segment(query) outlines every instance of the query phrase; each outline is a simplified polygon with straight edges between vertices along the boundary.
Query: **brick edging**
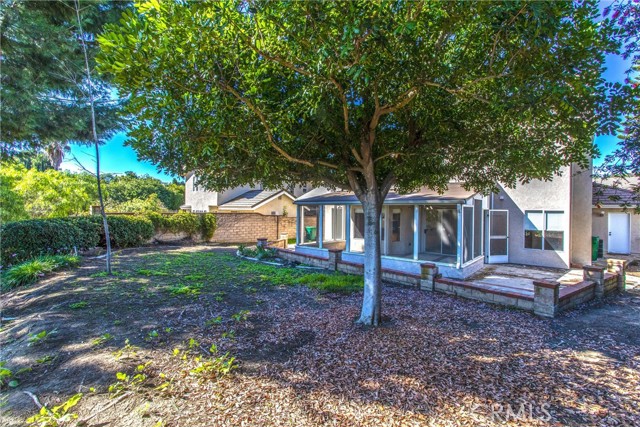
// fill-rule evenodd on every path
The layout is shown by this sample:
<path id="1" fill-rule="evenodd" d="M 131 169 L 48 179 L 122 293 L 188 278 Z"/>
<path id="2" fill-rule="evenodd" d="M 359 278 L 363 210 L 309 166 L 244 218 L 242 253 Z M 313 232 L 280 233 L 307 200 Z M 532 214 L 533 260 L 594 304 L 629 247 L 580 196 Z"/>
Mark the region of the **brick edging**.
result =
<path id="1" fill-rule="evenodd" d="M 534 301 L 534 297 L 511 292 L 507 291 L 503 291 L 488 289 L 481 287 L 477 286 L 470 282 L 457 280 L 448 278 L 437 278 L 433 280 L 438 283 L 446 284 L 454 286 L 459 286 L 468 289 L 476 290 L 481 292 L 503 296 L 508 297 L 530 301 Z"/>

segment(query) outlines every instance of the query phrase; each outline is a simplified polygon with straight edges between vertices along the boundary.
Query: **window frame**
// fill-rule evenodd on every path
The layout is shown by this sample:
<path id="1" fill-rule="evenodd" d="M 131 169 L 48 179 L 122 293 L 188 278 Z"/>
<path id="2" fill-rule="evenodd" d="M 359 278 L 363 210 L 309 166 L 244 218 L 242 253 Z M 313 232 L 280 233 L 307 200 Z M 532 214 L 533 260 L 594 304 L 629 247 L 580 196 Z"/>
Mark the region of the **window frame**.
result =
<path id="1" fill-rule="evenodd" d="M 562 210 L 550 209 L 532 209 L 524 211 L 523 234 L 523 248 L 527 250 L 546 251 L 561 252 L 565 252 L 566 238 L 566 229 L 548 229 L 548 214 L 562 214 L 561 222 L 564 223 L 566 213 Z M 533 229 L 527 228 L 527 218 L 529 213 L 539 213 L 542 217 L 542 224 L 540 229 Z M 554 233 L 562 232 L 561 249 L 554 249 L 547 241 L 547 232 Z M 527 232 L 539 233 L 540 245 L 539 247 L 527 247 Z"/>

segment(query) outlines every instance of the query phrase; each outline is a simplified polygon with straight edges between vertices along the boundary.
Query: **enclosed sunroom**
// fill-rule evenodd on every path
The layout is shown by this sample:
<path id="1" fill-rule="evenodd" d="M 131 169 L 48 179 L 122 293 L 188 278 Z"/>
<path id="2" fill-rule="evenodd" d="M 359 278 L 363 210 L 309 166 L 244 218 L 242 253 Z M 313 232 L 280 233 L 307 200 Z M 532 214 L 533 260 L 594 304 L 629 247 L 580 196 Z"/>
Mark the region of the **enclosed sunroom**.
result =
<path id="1" fill-rule="evenodd" d="M 383 206 L 380 224 L 382 268 L 414 274 L 420 274 L 420 264 L 427 262 L 436 264 L 444 277 L 465 278 L 483 266 L 484 243 L 484 211 L 487 207 L 485 198 L 471 191 L 467 191 L 459 184 L 451 183 L 444 195 L 427 189 L 411 194 L 389 193 Z M 342 261 L 364 264 L 364 214 L 361 204 L 355 195 L 349 192 L 327 192 L 311 192 L 296 200 L 297 210 L 297 235 L 295 252 L 326 258 L 330 249 L 342 250 Z"/>

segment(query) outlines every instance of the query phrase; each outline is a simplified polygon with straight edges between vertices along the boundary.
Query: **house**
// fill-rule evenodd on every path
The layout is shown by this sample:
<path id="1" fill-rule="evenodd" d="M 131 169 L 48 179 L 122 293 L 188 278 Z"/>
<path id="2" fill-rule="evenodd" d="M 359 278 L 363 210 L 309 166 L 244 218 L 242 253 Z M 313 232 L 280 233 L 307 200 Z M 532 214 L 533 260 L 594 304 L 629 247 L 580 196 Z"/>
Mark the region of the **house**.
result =
<path id="1" fill-rule="evenodd" d="M 421 274 L 421 264 L 428 263 L 435 265 L 442 276 L 457 279 L 465 279 L 488 264 L 499 263 L 512 263 L 561 268 L 590 263 L 592 218 L 590 214 L 592 203 L 591 172 L 572 165 L 563 169 L 561 174 L 550 181 L 533 181 L 511 189 L 501 186 L 498 194 L 484 195 L 465 189 L 463 183 L 451 183 L 443 194 L 424 188 L 413 194 L 401 194 L 391 191 L 384 202 L 381 221 L 382 269 L 416 275 Z M 295 253 L 323 259 L 329 258 L 330 250 L 341 250 L 341 261 L 357 265 L 364 265 L 364 214 L 360 203 L 352 192 L 324 190 L 310 192 L 296 199 L 297 211 L 297 237 Z"/>
<path id="2" fill-rule="evenodd" d="M 613 254 L 640 254 L 640 215 L 635 209 L 640 202 L 640 196 L 632 190 L 593 182 L 593 207 L 592 212 L 593 234 L 603 240 L 603 252 Z"/>
<path id="3" fill-rule="evenodd" d="M 234 187 L 221 192 L 213 191 L 208 191 L 198 184 L 198 178 L 193 172 L 185 176 L 185 203 L 180 209 L 192 212 L 256 213 L 264 215 L 295 216 L 296 209 L 293 203 L 295 198 L 307 192 L 307 186 L 297 186 L 287 190 L 283 189 L 276 190 L 266 189 L 259 185 L 250 185 Z"/>

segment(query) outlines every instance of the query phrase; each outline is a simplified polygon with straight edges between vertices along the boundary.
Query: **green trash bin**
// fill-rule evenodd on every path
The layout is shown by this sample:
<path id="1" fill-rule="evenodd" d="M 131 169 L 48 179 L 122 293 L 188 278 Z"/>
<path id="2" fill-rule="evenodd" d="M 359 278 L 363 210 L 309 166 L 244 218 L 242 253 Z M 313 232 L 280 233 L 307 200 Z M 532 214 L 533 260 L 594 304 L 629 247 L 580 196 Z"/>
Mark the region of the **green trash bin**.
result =
<path id="1" fill-rule="evenodd" d="M 306 241 L 316 241 L 317 229 L 315 226 L 305 226 L 306 236 Z"/>
<path id="2" fill-rule="evenodd" d="M 598 250 L 599 240 L 599 236 L 592 236 L 592 261 L 596 261 L 598 257 Z"/>

